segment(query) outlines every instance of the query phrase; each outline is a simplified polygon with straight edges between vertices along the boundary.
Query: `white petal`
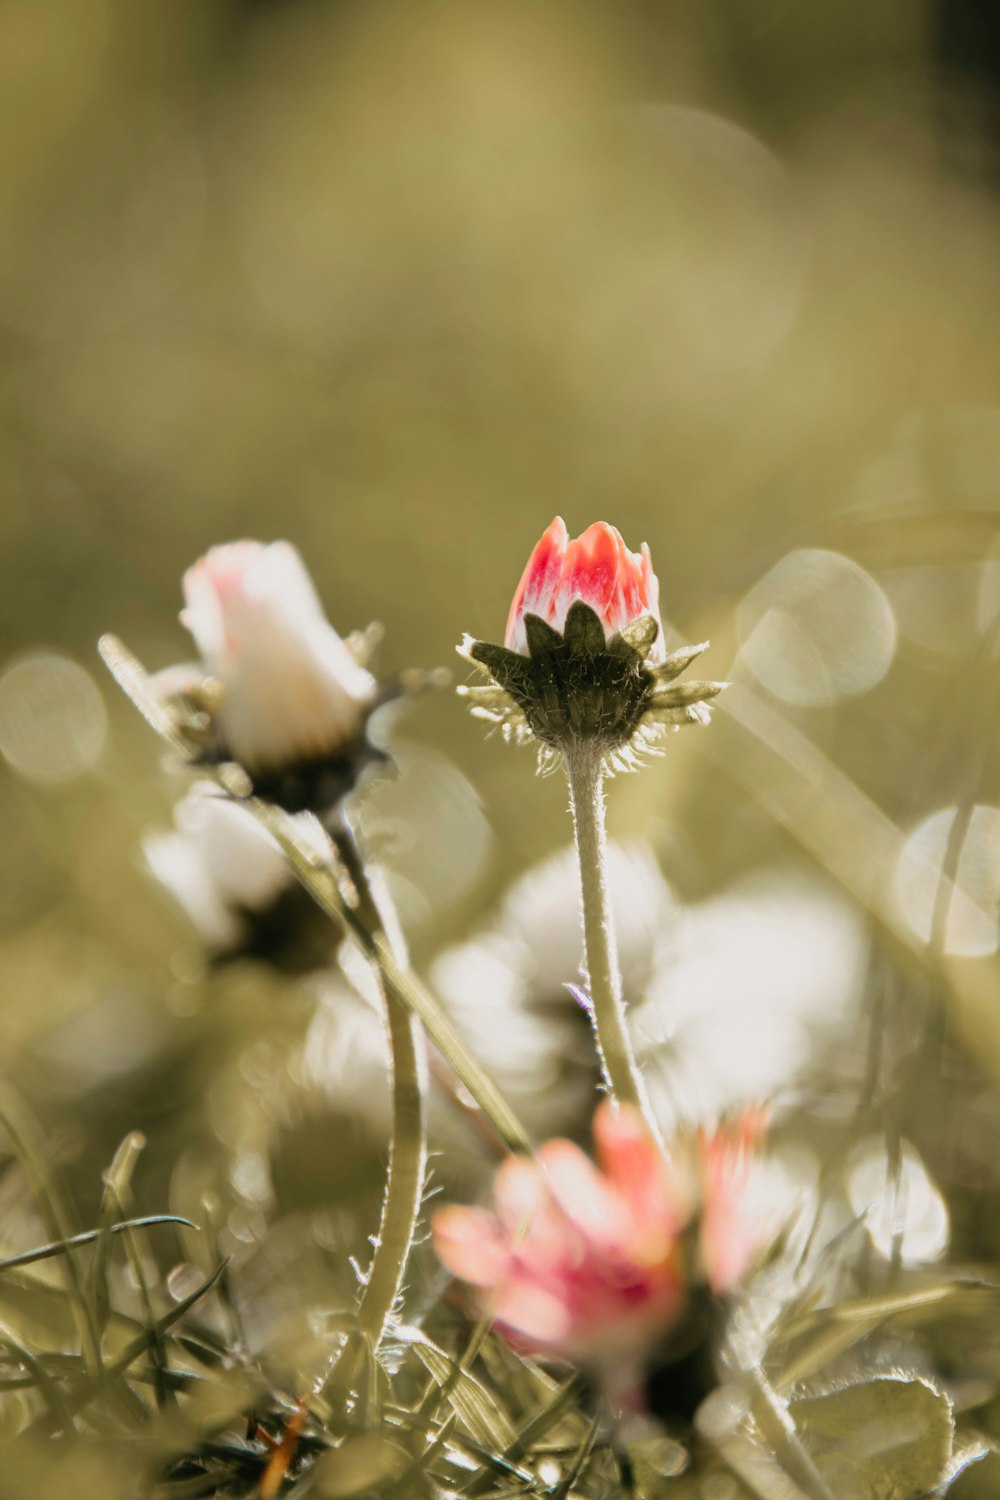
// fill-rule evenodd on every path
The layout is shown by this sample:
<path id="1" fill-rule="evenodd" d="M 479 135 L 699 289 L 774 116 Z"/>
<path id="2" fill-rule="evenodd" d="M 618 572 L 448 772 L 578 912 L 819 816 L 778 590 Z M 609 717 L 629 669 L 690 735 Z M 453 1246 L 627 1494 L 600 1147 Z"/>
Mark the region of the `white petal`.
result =
<path id="1" fill-rule="evenodd" d="M 325 618 L 315 590 L 296 549 L 284 541 L 268 545 L 246 541 L 211 550 L 184 578 L 187 606 L 181 618 L 193 634 L 210 673 L 221 682 L 225 695 L 217 717 L 228 752 L 249 769 L 277 770 L 288 763 L 333 755 L 358 732 L 365 709 L 375 696 L 376 682 L 355 660 L 348 647 Z"/>
<path id="2" fill-rule="evenodd" d="M 219 953 L 238 947 L 245 937 L 245 914 L 265 911 L 294 880 L 280 849 L 249 811 L 224 797 L 207 784 L 198 784 L 178 803 L 174 813 L 176 832 L 148 837 L 143 846 L 147 867 L 193 924 L 206 945 Z"/>

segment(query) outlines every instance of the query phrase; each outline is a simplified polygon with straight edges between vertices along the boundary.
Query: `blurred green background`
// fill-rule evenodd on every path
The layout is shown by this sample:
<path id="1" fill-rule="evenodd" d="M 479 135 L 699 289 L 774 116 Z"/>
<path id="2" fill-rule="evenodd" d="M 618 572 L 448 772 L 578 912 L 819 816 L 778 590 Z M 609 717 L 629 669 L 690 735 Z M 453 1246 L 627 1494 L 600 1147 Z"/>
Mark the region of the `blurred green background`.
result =
<path id="1" fill-rule="evenodd" d="M 161 766 L 161 748 L 100 667 L 96 638 L 115 630 L 153 670 L 190 654 L 178 617 L 182 570 L 213 542 L 288 537 L 300 548 L 338 630 L 383 622 L 382 670 L 450 664 L 462 631 L 497 640 L 527 551 L 557 511 L 575 532 L 599 517 L 652 548 L 666 618 L 683 639 L 713 638 L 706 673 L 735 680 L 712 728 L 679 735 L 662 763 L 612 786 L 612 829 L 651 840 L 679 901 L 695 906 L 750 872 L 774 867 L 843 892 L 908 998 L 911 1049 L 942 1004 L 985 1104 L 972 1178 L 995 1173 L 1000 833 L 996 640 L 1000 589 L 1000 267 L 990 26 L 986 7 L 736 0 L 662 4 L 169 0 L 5 0 L 0 6 L 0 630 L 2 1071 L 34 1108 L 89 1223 L 106 1161 L 125 1130 L 142 1128 L 150 1144 L 136 1183 L 145 1207 L 196 1212 L 205 1190 L 223 1197 L 230 1236 L 251 1243 L 267 1214 L 338 1202 L 367 1179 L 338 1103 L 309 1097 L 293 1061 L 317 1003 L 309 980 L 289 985 L 255 964 L 206 970 L 192 931 L 141 869 L 141 837 L 167 822 L 179 786 Z M 508 880 L 566 840 L 565 789 L 470 721 L 451 692 L 430 692 L 400 721 L 402 776 L 371 791 L 370 838 L 397 876 L 417 964 L 488 919 Z M 962 891 L 935 919 L 933 874 L 948 856 Z M 343 1232 L 356 1249 L 370 1231 L 381 1177 L 373 1165 L 370 1198 Z M 925 865 L 899 875 L 905 838 L 938 813 L 921 837 Z M 3 1202 L 24 1205 L 10 1173 Z"/>

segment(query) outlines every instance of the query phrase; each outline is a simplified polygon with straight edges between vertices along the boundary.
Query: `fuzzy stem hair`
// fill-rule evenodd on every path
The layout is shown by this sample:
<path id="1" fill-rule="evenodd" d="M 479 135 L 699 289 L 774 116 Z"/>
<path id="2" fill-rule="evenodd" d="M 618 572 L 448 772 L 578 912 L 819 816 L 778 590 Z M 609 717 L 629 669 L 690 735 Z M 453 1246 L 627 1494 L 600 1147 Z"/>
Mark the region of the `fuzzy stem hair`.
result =
<path id="1" fill-rule="evenodd" d="M 581 741 L 564 751 L 579 864 L 585 963 L 595 1039 L 606 1086 L 614 1101 L 640 1109 L 655 1140 L 660 1138 L 629 1035 L 608 880 L 603 757 L 598 746 Z"/>

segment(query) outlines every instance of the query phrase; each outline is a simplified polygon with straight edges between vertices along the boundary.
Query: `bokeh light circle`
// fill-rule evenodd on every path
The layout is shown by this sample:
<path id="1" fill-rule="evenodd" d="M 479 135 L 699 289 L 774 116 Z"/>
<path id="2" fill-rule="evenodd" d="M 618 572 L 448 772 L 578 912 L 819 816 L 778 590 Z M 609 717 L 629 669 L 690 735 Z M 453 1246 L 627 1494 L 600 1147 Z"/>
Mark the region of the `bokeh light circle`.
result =
<path id="1" fill-rule="evenodd" d="M 9 663 L 0 678 L 0 751 L 14 770 L 33 782 L 51 785 L 67 782 L 92 768 L 101 756 L 106 734 L 106 716 L 102 698 L 91 676 L 73 660 L 57 653 L 35 652 Z"/>
<path id="2" fill-rule="evenodd" d="M 882 1137 L 874 1137 L 862 1143 L 853 1153 L 848 1165 L 847 1180 L 848 1199 L 855 1214 L 862 1217 L 872 1243 L 878 1253 L 889 1259 L 897 1246 L 902 1264 L 928 1263 L 938 1259 L 948 1247 L 950 1225 L 947 1207 L 916 1150 L 907 1142 L 903 1143 L 898 1164 L 892 1163 Z"/>
<path id="3" fill-rule="evenodd" d="M 958 810 L 953 806 L 935 812 L 914 829 L 900 852 L 895 875 L 895 896 L 901 915 L 917 937 L 930 943 L 938 916 L 938 900 L 950 900 L 943 938 L 946 951 L 957 956 L 982 957 L 997 951 L 1000 916 L 1000 808 L 981 804 L 973 808 L 955 863 L 953 886 L 942 893 L 942 881 Z"/>
<path id="4" fill-rule="evenodd" d="M 897 636 L 896 620 L 891 605 L 876 580 L 855 562 L 840 553 L 819 549 L 798 549 L 785 555 L 749 592 L 738 609 L 737 624 L 742 646 L 741 658 L 764 686 L 782 701 L 808 707 L 829 706 L 868 692 L 885 676 L 894 658 Z"/>

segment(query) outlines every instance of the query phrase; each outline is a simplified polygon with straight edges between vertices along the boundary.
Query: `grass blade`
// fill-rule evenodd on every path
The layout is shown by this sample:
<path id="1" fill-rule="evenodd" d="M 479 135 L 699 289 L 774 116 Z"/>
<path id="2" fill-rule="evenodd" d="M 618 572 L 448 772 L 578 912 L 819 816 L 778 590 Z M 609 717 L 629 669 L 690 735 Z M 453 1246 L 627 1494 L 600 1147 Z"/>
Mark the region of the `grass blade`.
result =
<path id="1" fill-rule="evenodd" d="M 177 1215 L 152 1215 L 110 1224 L 106 1229 L 96 1229 L 82 1232 L 0 1260 L 0 1272 L 22 1267 L 61 1255 L 99 1240 L 104 1235 L 115 1236 L 132 1230 L 148 1228 L 163 1224 L 178 1224 L 184 1227 L 197 1228 L 191 1221 Z"/>

